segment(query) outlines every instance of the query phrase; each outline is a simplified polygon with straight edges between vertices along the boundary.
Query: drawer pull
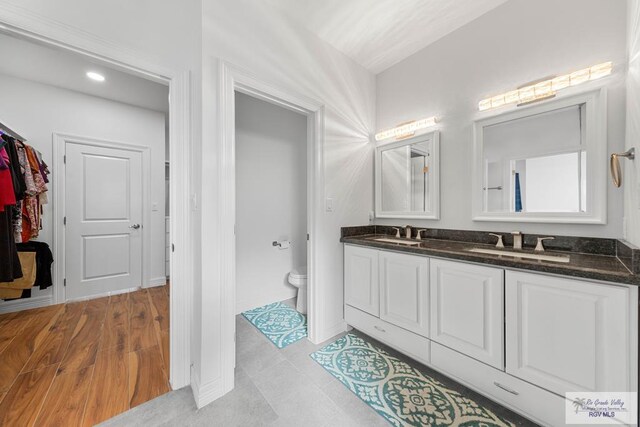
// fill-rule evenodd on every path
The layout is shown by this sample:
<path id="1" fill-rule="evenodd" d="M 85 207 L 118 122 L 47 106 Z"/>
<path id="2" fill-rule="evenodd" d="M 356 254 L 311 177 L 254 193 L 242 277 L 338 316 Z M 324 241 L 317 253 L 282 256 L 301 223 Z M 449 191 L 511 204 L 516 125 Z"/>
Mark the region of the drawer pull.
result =
<path id="1" fill-rule="evenodd" d="M 494 385 L 503 390 L 514 395 L 519 395 L 519 392 L 516 391 L 497 382 L 494 382 Z"/>
<path id="2" fill-rule="evenodd" d="M 386 333 L 386 330 L 376 325 L 374 325 L 374 328 L 379 331 L 385 333 Z"/>

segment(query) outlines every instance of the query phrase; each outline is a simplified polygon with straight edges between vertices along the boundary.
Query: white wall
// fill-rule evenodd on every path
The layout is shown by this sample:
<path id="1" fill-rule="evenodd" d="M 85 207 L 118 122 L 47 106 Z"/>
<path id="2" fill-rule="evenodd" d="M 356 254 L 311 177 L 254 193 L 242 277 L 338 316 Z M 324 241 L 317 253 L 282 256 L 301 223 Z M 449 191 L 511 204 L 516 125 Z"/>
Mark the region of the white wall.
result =
<path id="1" fill-rule="evenodd" d="M 627 79 L 627 93 L 626 132 L 626 149 L 636 147 L 636 160 L 632 162 L 622 159 L 620 160 L 624 169 L 624 180 L 623 184 L 626 225 L 626 239 L 635 245 L 640 246 L 640 168 L 638 164 L 640 157 L 640 2 L 636 0 L 629 0 L 628 15 L 628 51 L 629 69 Z"/>
<path id="2" fill-rule="evenodd" d="M 199 381 L 215 393 L 224 379 L 229 379 L 229 372 L 222 373 L 222 336 L 228 332 L 206 326 L 220 323 L 221 300 L 225 299 L 219 274 L 221 267 L 216 260 L 223 248 L 216 242 L 221 228 L 214 220 L 219 212 L 217 184 L 223 178 L 218 175 L 218 147 L 221 142 L 217 124 L 218 113 L 216 105 L 219 85 L 216 60 L 221 59 L 250 71 L 260 79 L 322 101 L 325 106 L 324 136 L 325 142 L 323 155 L 325 183 L 322 196 L 334 199 L 334 212 L 318 212 L 317 220 L 320 234 L 310 237 L 318 242 L 317 262 L 320 316 L 318 339 L 327 339 L 344 328 L 343 312 L 342 259 L 342 245 L 339 241 L 341 225 L 368 223 L 368 213 L 373 207 L 373 145 L 369 140 L 374 128 L 374 77 L 360 66 L 315 36 L 285 19 L 281 14 L 262 2 L 243 0 L 222 0 L 203 3 L 203 93 L 202 178 L 203 185 L 202 212 L 202 259 L 207 261 L 202 270 L 203 283 L 201 299 L 203 308 L 200 320 L 203 338 L 198 358 L 212 362 L 198 371 Z"/>
<path id="3" fill-rule="evenodd" d="M 473 138 L 473 121 L 485 116 L 477 112 L 477 104 L 481 99 L 513 89 L 527 82 L 547 76 L 571 71 L 609 60 L 614 62 L 615 74 L 608 79 L 608 152 L 623 149 L 625 118 L 625 86 L 626 52 L 625 48 L 626 2 L 594 0 L 543 0 L 537 1 L 511 0 L 446 36 L 377 76 L 377 129 L 382 130 L 408 120 L 436 115 L 441 118 L 441 221 L 411 220 L 415 226 L 454 229 L 509 231 L 516 229 L 531 233 L 609 237 L 622 237 L 623 200 L 621 191 L 608 184 L 608 225 L 559 225 L 473 222 L 472 213 L 470 192 Z M 375 220 L 380 224 L 397 224 L 395 220 Z"/>
<path id="4" fill-rule="evenodd" d="M 44 160 L 49 166 L 53 175 L 57 172 L 53 170 L 52 133 L 62 133 L 150 147 L 151 177 L 150 187 L 152 204 L 157 202 L 158 210 L 150 212 L 151 224 L 146 228 L 151 235 L 151 268 L 149 276 L 152 282 L 162 283 L 164 276 L 164 176 L 165 136 L 164 113 L 157 112 L 26 80 L 0 75 L 0 91 L 3 100 L 0 104 L 0 121 L 7 123 L 17 132 L 28 139 L 27 143 L 43 153 Z M 43 227 L 38 240 L 46 242 L 53 248 L 53 196 L 51 192 L 53 181 L 49 185 L 49 204 L 44 206 Z"/>
<path id="5" fill-rule="evenodd" d="M 306 266 L 307 258 L 307 178 L 307 118 L 302 115 L 240 93 L 236 93 L 236 284 L 237 312 L 292 298 L 296 293 L 296 288 L 288 283 L 288 273 L 297 266 Z M 286 249 L 274 248 L 272 241 L 290 240 L 291 246 Z"/>

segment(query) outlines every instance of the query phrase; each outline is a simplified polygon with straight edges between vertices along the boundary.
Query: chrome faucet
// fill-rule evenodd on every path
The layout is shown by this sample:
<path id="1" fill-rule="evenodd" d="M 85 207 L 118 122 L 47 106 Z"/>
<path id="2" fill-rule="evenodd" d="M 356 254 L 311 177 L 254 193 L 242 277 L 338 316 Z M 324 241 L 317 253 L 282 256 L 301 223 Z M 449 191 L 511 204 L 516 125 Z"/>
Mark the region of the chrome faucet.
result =
<path id="1" fill-rule="evenodd" d="M 411 239 L 412 235 L 412 229 L 410 225 L 406 225 L 405 228 L 405 236 L 407 239 Z"/>
<path id="2" fill-rule="evenodd" d="M 513 249 L 517 249 L 518 250 L 522 249 L 522 233 L 518 231 L 514 231 L 511 233 L 513 236 Z"/>

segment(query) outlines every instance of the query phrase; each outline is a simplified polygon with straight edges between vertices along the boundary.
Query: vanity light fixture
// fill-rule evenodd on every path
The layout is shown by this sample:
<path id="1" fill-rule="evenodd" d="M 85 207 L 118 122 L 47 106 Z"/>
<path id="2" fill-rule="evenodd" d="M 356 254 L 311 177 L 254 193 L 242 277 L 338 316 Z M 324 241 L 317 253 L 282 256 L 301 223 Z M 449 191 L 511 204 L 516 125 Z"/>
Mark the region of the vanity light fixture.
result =
<path id="1" fill-rule="evenodd" d="M 478 103 L 479 111 L 484 111 L 500 107 L 505 105 L 514 104 L 522 105 L 554 97 L 557 91 L 563 89 L 601 78 L 611 74 L 612 70 L 612 62 L 605 62 L 571 73 L 550 78 L 534 83 L 526 85 L 517 89 L 489 98 L 484 99 Z"/>
<path id="2" fill-rule="evenodd" d="M 431 117 L 405 123 L 404 123 L 394 128 L 382 131 L 375 135 L 375 140 L 380 141 L 388 138 L 395 137 L 397 140 L 406 138 L 414 135 L 416 131 L 433 126 L 437 123 L 436 117 Z"/>
<path id="3" fill-rule="evenodd" d="M 105 77 L 103 75 L 96 72 L 94 72 L 90 71 L 86 73 L 86 76 L 90 79 L 99 82 L 103 82 L 105 81 Z"/>

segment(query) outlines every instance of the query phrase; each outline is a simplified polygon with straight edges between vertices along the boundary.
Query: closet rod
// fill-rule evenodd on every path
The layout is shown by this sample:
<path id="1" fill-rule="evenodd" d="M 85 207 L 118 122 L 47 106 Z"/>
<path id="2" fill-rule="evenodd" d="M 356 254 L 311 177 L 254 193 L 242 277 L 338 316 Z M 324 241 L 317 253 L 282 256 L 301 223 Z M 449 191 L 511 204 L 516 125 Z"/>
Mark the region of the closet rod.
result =
<path id="1" fill-rule="evenodd" d="M 0 130 L 1 130 L 5 133 L 23 142 L 26 142 L 26 138 L 23 137 L 19 134 L 1 122 L 0 123 Z"/>

